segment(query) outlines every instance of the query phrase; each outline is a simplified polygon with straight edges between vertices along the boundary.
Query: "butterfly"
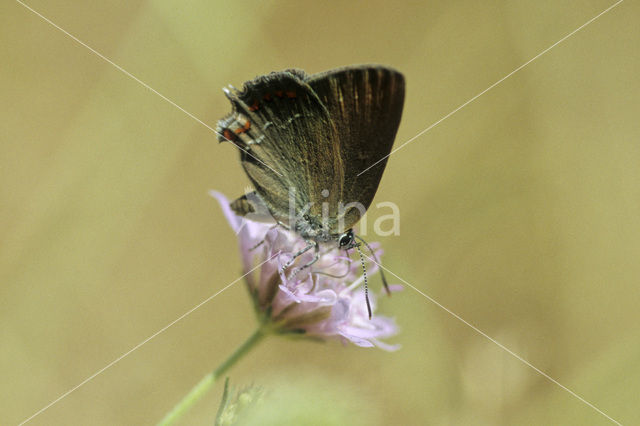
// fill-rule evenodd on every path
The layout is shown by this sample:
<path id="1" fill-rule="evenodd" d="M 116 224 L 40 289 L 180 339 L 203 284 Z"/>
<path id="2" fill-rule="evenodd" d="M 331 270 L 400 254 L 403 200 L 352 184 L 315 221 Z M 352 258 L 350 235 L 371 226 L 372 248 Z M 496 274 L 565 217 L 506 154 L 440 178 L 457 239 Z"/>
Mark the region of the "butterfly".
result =
<path id="1" fill-rule="evenodd" d="M 357 247 L 356 238 L 366 244 L 352 229 L 370 206 L 379 185 L 401 118 L 404 103 L 405 81 L 401 73 L 389 67 L 377 65 L 346 66 L 309 76 L 300 69 L 290 69 L 263 75 L 245 83 L 241 91 L 231 87 L 224 90 L 232 106 L 232 112 L 219 121 L 217 129 L 219 140 L 231 142 L 239 148 L 241 163 L 255 190 L 231 202 L 231 209 L 240 216 L 273 218 L 280 225 L 297 233 L 308 243 L 294 258 L 313 248 L 317 251 L 315 259 L 302 267 L 310 266 L 317 258 L 319 244 L 330 243 L 345 249 Z"/>

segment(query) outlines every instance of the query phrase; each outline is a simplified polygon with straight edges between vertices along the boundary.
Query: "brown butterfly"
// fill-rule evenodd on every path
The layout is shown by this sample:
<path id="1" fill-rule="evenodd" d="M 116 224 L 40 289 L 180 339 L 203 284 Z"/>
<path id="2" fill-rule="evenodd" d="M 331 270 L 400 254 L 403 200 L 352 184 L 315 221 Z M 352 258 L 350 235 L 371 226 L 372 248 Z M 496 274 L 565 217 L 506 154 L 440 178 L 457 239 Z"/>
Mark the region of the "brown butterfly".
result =
<path id="1" fill-rule="evenodd" d="M 240 148 L 241 163 L 256 190 L 232 202 L 231 207 L 238 215 L 255 217 L 269 216 L 282 226 L 299 234 L 309 244 L 293 258 L 313 248 L 317 251 L 319 244 L 335 242 L 340 248 L 358 247 L 355 238 L 367 244 L 351 230 L 370 206 L 376 192 L 401 119 L 405 87 L 403 75 L 394 69 L 376 64 L 344 67 L 317 74 L 307 75 L 302 70 L 292 69 L 263 75 L 245 83 L 242 90 L 224 89 L 232 105 L 232 112 L 218 122 L 219 141 L 231 141 Z M 378 162 L 365 173 L 358 174 Z"/>

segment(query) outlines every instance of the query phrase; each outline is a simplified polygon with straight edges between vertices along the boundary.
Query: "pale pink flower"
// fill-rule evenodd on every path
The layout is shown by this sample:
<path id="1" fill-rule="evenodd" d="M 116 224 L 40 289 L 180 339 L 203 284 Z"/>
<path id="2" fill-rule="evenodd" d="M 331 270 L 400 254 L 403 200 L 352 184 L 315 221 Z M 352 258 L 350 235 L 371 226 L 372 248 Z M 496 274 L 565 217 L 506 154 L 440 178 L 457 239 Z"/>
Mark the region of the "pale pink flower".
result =
<path id="1" fill-rule="evenodd" d="M 211 190 L 211 195 L 218 200 L 227 219 L 238 237 L 243 267 L 245 273 L 264 262 L 260 267 L 246 276 L 246 283 L 260 321 L 267 324 L 278 333 L 323 340 L 337 338 L 345 342 L 349 341 L 361 347 L 378 347 L 390 351 L 399 349 L 399 345 L 389 345 L 380 340 L 397 334 L 398 330 L 393 319 L 377 315 L 369 319 L 363 287 L 363 273 L 360 261 L 352 261 L 344 250 L 321 248 L 319 260 L 310 268 L 300 270 L 299 266 L 308 263 L 314 256 L 313 249 L 300 255 L 286 271 L 281 272 L 282 267 L 307 243 L 297 235 L 278 226 L 250 221 L 235 214 L 229 207 L 229 201 L 221 194 Z M 371 277 L 379 270 L 375 263 L 367 262 L 367 276 Z M 375 312 L 376 302 L 375 295 L 369 293 L 371 308 Z M 383 253 L 375 242 L 372 246 L 378 257 Z M 391 286 L 392 291 L 397 291 L 402 286 Z"/>

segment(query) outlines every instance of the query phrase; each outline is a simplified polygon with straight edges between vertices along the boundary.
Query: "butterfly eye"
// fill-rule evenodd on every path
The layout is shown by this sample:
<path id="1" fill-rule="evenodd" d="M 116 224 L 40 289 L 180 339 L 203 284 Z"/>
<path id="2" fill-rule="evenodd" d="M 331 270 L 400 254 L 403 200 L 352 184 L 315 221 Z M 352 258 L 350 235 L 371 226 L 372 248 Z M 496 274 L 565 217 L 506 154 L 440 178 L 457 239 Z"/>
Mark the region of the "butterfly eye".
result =
<path id="1" fill-rule="evenodd" d="M 340 236 L 338 241 L 341 248 L 346 247 L 350 247 L 352 244 L 354 240 L 353 232 L 350 230 Z"/>

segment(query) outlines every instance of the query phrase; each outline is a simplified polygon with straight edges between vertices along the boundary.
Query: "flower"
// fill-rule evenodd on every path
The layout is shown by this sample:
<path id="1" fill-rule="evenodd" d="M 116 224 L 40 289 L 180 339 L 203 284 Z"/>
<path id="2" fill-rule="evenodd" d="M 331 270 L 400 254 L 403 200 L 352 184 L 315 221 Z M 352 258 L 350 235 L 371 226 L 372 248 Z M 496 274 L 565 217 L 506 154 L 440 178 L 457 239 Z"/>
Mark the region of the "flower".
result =
<path id="1" fill-rule="evenodd" d="M 398 329 L 393 319 L 377 315 L 369 319 L 363 286 L 364 277 L 361 263 L 350 259 L 344 251 L 337 248 L 321 247 L 318 260 L 311 268 L 299 269 L 313 259 L 315 254 L 310 250 L 294 259 L 293 264 L 283 272 L 282 267 L 301 249 L 307 246 L 306 242 L 298 235 L 279 226 L 251 221 L 236 215 L 229 206 L 229 201 L 221 194 L 211 190 L 211 195 L 217 199 L 229 223 L 238 236 L 240 249 L 246 281 L 258 318 L 278 333 L 322 340 L 336 338 L 344 342 L 350 342 L 362 347 L 377 347 L 390 351 L 399 349 L 399 345 L 390 345 L 380 340 L 397 334 Z M 368 277 L 376 273 L 379 267 L 374 263 L 367 263 Z M 369 294 L 372 311 L 376 308 L 375 295 Z M 372 247 L 379 257 L 382 253 L 378 244 L 372 243 Z M 392 291 L 398 291 L 401 286 L 391 286 Z"/>

